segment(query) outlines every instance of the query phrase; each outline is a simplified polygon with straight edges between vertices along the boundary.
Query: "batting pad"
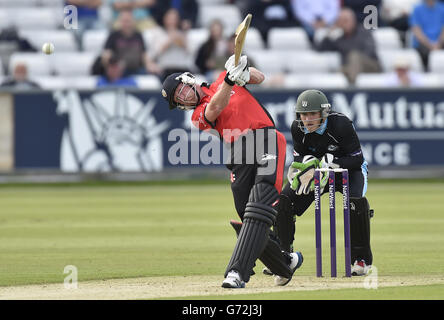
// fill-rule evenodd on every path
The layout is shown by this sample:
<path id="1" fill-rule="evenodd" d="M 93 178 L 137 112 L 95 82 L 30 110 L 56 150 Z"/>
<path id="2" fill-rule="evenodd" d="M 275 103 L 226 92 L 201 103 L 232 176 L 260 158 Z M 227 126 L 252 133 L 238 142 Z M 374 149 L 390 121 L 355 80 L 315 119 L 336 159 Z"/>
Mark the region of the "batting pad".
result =
<path id="1" fill-rule="evenodd" d="M 255 264 L 256 259 L 262 254 L 268 240 L 270 225 L 260 220 L 252 218 L 244 218 L 244 220 L 231 258 L 225 273 L 225 278 L 230 270 L 234 270 L 238 271 L 243 281 L 248 282 L 250 277 L 251 272 Z"/>
<path id="2" fill-rule="evenodd" d="M 352 263 L 356 260 L 364 259 L 368 265 L 372 265 L 372 254 L 370 244 L 370 209 L 368 201 L 365 197 L 361 198 L 356 198 L 350 197 L 350 227 L 351 249 L 351 259 Z"/>
<path id="3" fill-rule="evenodd" d="M 295 228 L 295 218 L 293 214 L 293 206 L 291 201 L 287 195 L 281 194 L 279 200 L 277 207 L 278 214 L 277 215 L 274 230 L 279 240 L 282 249 L 288 252 L 291 252 L 291 248 L 294 240 Z"/>
<path id="4" fill-rule="evenodd" d="M 259 258 L 259 259 L 272 273 L 283 277 L 288 278 L 292 276 L 292 270 L 290 270 L 289 265 L 291 261 L 289 255 L 281 251 L 281 248 L 278 243 L 275 239 L 273 233 L 269 233 L 269 238 L 263 251 Z M 236 232 L 237 236 L 239 236 L 242 225 L 242 223 L 233 220 L 229 222 L 233 227 Z"/>

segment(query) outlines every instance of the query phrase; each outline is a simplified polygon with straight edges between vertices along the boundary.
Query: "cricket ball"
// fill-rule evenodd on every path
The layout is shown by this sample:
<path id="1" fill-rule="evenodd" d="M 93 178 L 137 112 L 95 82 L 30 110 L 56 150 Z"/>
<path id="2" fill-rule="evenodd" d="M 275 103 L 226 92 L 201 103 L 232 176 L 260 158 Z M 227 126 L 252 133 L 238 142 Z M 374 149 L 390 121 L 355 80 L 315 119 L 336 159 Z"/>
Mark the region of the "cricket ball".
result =
<path id="1" fill-rule="evenodd" d="M 48 55 L 52 54 L 54 51 L 54 45 L 51 43 L 44 43 L 42 47 L 42 52 Z"/>

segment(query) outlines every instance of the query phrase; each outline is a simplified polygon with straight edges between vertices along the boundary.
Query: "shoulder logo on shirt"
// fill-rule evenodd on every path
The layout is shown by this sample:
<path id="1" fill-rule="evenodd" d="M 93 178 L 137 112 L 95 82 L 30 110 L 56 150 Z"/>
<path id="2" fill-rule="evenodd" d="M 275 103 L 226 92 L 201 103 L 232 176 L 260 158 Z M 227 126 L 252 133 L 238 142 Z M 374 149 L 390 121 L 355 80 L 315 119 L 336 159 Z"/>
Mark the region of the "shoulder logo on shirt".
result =
<path id="1" fill-rule="evenodd" d="M 278 157 L 275 155 L 266 153 L 266 154 L 263 155 L 261 161 L 275 160 Z"/>
<path id="2" fill-rule="evenodd" d="M 327 150 L 331 152 L 336 151 L 339 147 L 336 145 L 329 145 L 327 148 Z"/>

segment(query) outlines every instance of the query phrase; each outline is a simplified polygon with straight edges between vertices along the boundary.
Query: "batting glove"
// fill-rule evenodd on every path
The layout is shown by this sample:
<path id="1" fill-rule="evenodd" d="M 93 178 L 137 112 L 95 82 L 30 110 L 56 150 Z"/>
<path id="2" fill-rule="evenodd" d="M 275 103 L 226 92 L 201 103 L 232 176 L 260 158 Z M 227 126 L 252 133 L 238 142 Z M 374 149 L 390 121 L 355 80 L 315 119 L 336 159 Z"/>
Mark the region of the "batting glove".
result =
<path id="1" fill-rule="evenodd" d="M 245 85 L 250 79 L 250 75 L 249 73 L 247 57 L 245 55 L 240 57 L 238 65 L 236 66 L 235 67 L 234 62 L 235 58 L 233 54 L 227 61 L 225 65 L 225 67 L 227 71 L 227 77 L 230 81 L 239 85 Z"/>
<path id="2" fill-rule="evenodd" d="M 196 79 L 194 75 L 189 72 L 183 72 L 178 78 L 181 82 L 188 85 L 192 85 L 196 84 Z"/>
<path id="3" fill-rule="evenodd" d="M 236 85 L 240 86 L 244 86 L 248 83 L 250 79 L 250 75 L 249 68 L 246 69 L 246 70 L 242 72 L 242 73 L 239 77 L 235 82 Z"/>

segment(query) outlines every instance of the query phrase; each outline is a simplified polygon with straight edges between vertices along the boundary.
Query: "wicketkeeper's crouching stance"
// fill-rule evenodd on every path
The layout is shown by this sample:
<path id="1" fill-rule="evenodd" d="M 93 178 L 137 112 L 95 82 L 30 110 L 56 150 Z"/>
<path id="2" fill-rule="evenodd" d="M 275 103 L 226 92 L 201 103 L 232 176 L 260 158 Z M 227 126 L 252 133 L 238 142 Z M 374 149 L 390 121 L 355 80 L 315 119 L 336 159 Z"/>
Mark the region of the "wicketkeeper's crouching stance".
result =
<path id="1" fill-rule="evenodd" d="M 234 55 L 225 64 L 226 71 L 222 72 L 216 81 L 210 85 L 205 83 L 198 85 L 191 73 L 176 73 L 167 77 L 163 84 L 162 94 L 169 103 L 170 109 L 193 110 L 192 119 L 194 125 L 198 128 L 218 135 L 231 150 L 231 161 L 227 166 L 231 171 L 232 191 L 236 209 L 243 223 L 231 221 L 238 235 L 238 239 L 225 273 L 225 279 L 221 286 L 227 288 L 243 288 L 253 272 L 254 263 L 258 258 L 276 275 L 275 280 L 276 285 L 285 285 L 290 281 L 294 272 L 302 263 L 303 259 L 300 252 L 291 253 L 283 252 L 277 242 L 270 237 L 270 228 L 275 222 L 277 213 L 276 206 L 282 186 L 286 144 L 284 136 L 276 130 L 273 120 L 269 114 L 244 86 L 248 84 L 258 84 L 264 80 L 264 75 L 258 70 L 247 65 L 247 56 L 242 56 L 238 65 L 234 65 Z"/>
<path id="2" fill-rule="evenodd" d="M 352 263 L 352 275 L 365 275 L 371 267 L 373 258 L 370 243 L 370 219 L 373 213 L 365 196 L 367 188 L 367 163 L 363 156 L 359 139 L 352 123 L 345 115 L 331 111 L 331 107 L 326 97 L 320 90 L 306 90 L 299 95 L 295 106 L 296 118 L 291 127 L 294 149 L 294 161 L 291 165 L 287 174 L 289 182 L 284 188 L 280 196 L 278 215 L 275 227 L 282 248 L 291 252 L 294 239 L 296 216 L 301 216 L 309 207 L 314 200 L 314 188 L 313 177 L 315 168 L 343 168 L 349 171 L 351 259 Z M 328 192 L 327 184 L 328 174 L 325 174 L 321 182 L 322 193 Z M 341 179 L 341 173 L 335 175 L 336 190 L 342 190 Z M 264 273 L 270 273 L 265 268 Z"/>

